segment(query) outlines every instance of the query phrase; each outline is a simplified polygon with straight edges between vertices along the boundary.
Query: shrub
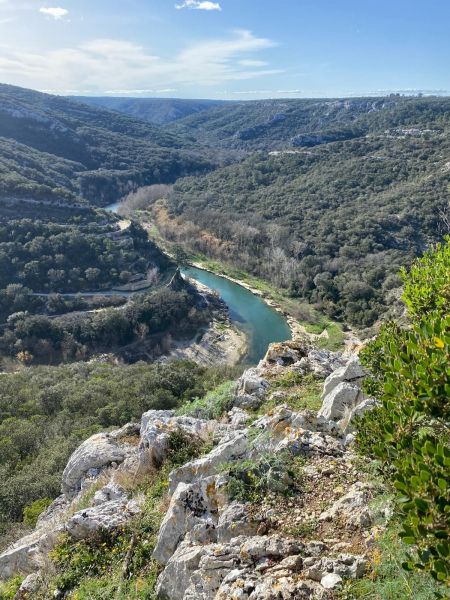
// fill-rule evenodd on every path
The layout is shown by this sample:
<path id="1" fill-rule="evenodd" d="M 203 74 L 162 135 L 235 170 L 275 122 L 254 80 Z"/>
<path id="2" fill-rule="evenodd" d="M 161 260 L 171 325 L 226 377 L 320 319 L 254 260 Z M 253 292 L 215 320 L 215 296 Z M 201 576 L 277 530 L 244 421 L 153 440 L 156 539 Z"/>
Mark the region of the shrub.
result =
<path id="1" fill-rule="evenodd" d="M 406 570 L 428 570 L 437 581 L 450 583 L 450 477 L 449 417 L 450 413 L 450 322 L 448 289 L 450 268 L 450 239 L 446 245 L 441 245 L 414 264 L 409 274 L 403 272 L 405 283 L 404 297 L 412 318 L 411 326 L 406 330 L 392 324 L 385 325 L 377 339 L 368 346 L 361 356 L 363 362 L 373 374 L 367 385 L 382 401 L 381 406 L 362 418 L 358 428 L 359 450 L 381 459 L 385 473 L 391 479 L 398 494 L 398 511 L 402 521 L 401 536 L 405 543 L 414 547 L 404 564 Z"/>
<path id="2" fill-rule="evenodd" d="M 35 501 L 25 507 L 23 513 L 23 520 L 24 524 L 34 528 L 40 515 L 49 507 L 52 502 L 52 500 L 48 498 L 43 498 Z"/>

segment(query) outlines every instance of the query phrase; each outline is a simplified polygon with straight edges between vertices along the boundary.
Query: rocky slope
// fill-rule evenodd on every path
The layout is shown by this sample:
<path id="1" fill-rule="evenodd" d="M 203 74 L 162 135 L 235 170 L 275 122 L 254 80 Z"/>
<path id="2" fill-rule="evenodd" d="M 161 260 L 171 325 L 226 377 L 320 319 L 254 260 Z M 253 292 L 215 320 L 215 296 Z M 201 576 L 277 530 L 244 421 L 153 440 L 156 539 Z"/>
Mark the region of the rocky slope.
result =
<path id="1" fill-rule="evenodd" d="M 129 481 L 142 482 L 145 475 L 162 469 L 176 434 L 206 449 L 200 456 L 170 471 L 165 498 L 158 510 L 164 512 L 151 554 L 158 564 L 157 597 L 168 600 L 258 600 L 302 598 L 333 599 L 345 580 L 363 577 L 369 567 L 370 549 L 380 517 L 370 503 L 375 493 L 353 453 L 352 418 L 372 406 L 373 400 L 365 397 L 360 387 L 365 374 L 356 355 L 316 350 L 300 340 L 272 345 L 258 367 L 247 370 L 237 382 L 233 396 L 221 420 L 212 420 L 200 406 L 183 416 L 172 411 L 149 411 L 143 415 L 140 423 L 131 423 L 116 431 L 97 434 L 85 441 L 72 455 L 62 477 L 62 495 L 40 516 L 35 531 L 0 554 L 0 579 L 6 579 L 18 573 L 28 575 L 15 598 L 71 597 L 70 590 L 52 589 L 48 583 L 49 553 L 63 534 L 74 542 L 113 532 L 142 518 L 145 501 L 142 487 L 130 485 Z M 287 393 L 273 385 L 281 377 L 324 379 L 322 407 L 319 411 L 295 411 L 285 402 Z"/>

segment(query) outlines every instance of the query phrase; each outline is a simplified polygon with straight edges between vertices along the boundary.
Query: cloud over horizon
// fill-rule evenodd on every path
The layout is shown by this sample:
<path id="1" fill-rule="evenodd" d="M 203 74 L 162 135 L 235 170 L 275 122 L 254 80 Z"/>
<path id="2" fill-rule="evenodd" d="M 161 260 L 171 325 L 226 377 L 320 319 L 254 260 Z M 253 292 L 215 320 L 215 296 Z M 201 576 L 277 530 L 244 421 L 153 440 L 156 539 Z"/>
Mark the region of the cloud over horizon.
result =
<path id="1" fill-rule="evenodd" d="M 163 90 L 195 85 L 213 86 L 233 81 L 250 80 L 280 72 L 267 67 L 266 61 L 254 61 L 247 56 L 277 46 L 272 40 L 256 36 L 248 30 L 235 30 L 225 39 L 212 39 L 193 43 L 171 57 L 162 57 L 151 53 L 143 46 L 126 40 L 108 39 L 94 39 L 74 47 L 69 47 L 37 53 L 4 49 L 0 56 L 0 80 L 6 80 L 16 85 L 40 89 L 49 89 L 66 94 L 68 90 L 81 89 L 91 93 L 107 93 L 113 90 L 120 90 L 125 93 L 129 90 Z"/>

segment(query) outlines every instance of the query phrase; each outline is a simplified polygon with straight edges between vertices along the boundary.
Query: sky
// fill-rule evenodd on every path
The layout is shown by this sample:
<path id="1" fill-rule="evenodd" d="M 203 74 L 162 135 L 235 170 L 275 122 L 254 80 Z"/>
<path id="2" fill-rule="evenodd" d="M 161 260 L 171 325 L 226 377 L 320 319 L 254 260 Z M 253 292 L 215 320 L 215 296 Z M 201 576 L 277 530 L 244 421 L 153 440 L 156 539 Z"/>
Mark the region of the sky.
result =
<path id="1" fill-rule="evenodd" d="M 0 82 L 66 95 L 93 95 L 145 97 L 216 98 L 231 100 L 291 97 L 329 97 L 407 93 L 450 94 L 450 0 L 83 0 L 0 0 Z"/>

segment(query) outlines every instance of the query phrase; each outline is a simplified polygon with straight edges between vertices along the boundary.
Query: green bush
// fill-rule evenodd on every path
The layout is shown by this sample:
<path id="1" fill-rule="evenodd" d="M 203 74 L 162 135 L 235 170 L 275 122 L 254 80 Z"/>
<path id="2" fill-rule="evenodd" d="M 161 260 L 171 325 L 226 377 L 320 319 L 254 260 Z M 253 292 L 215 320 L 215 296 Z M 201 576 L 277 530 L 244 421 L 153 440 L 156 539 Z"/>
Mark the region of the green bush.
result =
<path id="1" fill-rule="evenodd" d="M 52 500 L 48 498 L 43 498 L 35 501 L 25 507 L 23 513 L 23 520 L 24 524 L 34 528 L 41 513 L 45 511 L 49 507 L 52 502 Z"/>
<path id="2" fill-rule="evenodd" d="M 450 583 L 450 477 L 449 417 L 450 413 L 450 319 L 449 309 L 450 239 L 446 245 L 441 245 L 414 264 L 410 273 L 403 272 L 405 287 L 404 298 L 413 321 L 407 330 L 392 324 L 385 325 L 378 338 L 361 353 L 362 361 L 373 374 L 366 387 L 381 399 L 382 405 L 362 418 L 358 428 L 359 451 L 382 459 L 384 471 L 398 492 L 398 512 L 402 521 L 401 538 L 413 549 L 404 564 L 406 570 L 427 570 L 437 581 Z"/>

